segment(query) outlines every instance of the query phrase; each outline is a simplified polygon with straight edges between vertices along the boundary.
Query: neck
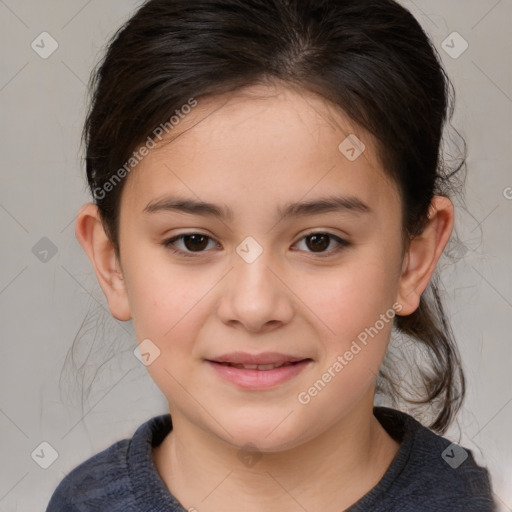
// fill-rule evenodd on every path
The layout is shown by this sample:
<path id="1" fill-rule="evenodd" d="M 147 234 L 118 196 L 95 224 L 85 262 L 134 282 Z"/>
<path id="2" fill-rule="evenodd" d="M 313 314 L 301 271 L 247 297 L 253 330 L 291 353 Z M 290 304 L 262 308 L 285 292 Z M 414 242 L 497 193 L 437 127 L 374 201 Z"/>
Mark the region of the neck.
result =
<path id="1" fill-rule="evenodd" d="M 387 433 L 373 415 L 373 396 L 371 401 L 366 401 L 319 436 L 304 443 L 284 451 L 259 453 L 233 446 L 188 422 L 182 416 L 173 413 L 173 430 L 154 451 L 155 465 L 168 489 L 185 508 L 205 512 L 223 510 L 228 512 L 242 509 L 248 512 L 291 510 L 303 508 L 309 511 L 339 511 L 350 506 L 377 484 L 384 474 L 400 446 Z"/>

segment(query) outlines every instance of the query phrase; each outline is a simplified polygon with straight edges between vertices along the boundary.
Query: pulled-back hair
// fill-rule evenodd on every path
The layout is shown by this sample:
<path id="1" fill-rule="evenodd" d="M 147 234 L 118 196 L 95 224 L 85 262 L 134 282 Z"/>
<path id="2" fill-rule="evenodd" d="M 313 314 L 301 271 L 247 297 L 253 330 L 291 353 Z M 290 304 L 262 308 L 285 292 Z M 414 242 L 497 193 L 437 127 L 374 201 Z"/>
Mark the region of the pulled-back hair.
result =
<path id="1" fill-rule="evenodd" d="M 120 202 L 124 181 L 114 186 L 108 185 L 138 147 L 155 134 L 155 128 L 166 124 L 174 113 L 193 99 L 223 94 L 251 85 L 279 82 L 314 92 L 330 101 L 375 137 L 379 157 L 386 172 L 397 185 L 402 199 L 404 248 L 424 228 L 430 203 L 435 194 L 448 196 L 451 176 L 464 167 L 464 158 L 455 169 L 447 169 L 442 153 L 444 128 L 453 111 L 453 88 L 428 37 L 410 12 L 392 0 L 148 0 L 115 35 L 91 79 L 92 102 L 84 129 L 87 178 L 105 228 L 119 257 L 118 233 Z M 464 395 L 464 378 L 459 357 L 434 278 L 421 298 L 418 309 L 412 315 L 395 317 L 394 329 L 422 348 L 427 357 L 417 369 L 420 385 L 416 397 L 403 397 L 410 402 L 436 406 L 431 428 L 443 433 L 461 405 Z M 381 370 L 378 390 L 401 396 L 400 384 L 388 361 Z"/>

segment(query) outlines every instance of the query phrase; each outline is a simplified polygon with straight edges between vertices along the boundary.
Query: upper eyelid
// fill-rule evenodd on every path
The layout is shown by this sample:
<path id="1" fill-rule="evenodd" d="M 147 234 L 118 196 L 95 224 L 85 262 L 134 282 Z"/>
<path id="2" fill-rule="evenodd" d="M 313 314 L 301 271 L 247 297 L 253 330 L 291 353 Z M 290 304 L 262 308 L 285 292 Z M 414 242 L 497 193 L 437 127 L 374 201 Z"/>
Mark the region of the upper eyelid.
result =
<path id="1" fill-rule="evenodd" d="M 309 236 L 312 236 L 316 234 L 325 234 L 336 240 L 339 245 L 349 245 L 349 242 L 343 237 L 335 234 L 327 230 L 318 230 L 314 231 L 310 231 L 300 236 L 300 238 L 292 245 L 296 245 L 296 244 Z M 205 236 L 209 239 L 214 242 L 219 246 L 220 244 L 215 238 L 205 233 L 193 231 L 183 233 L 167 238 L 164 242 L 165 245 L 170 245 L 176 241 L 182 239 L 186 236 L 195 235 L 200 235 Z M 189 255 L 198 254 L 210 252 L 205 250 L 196 252 L 192 251 L 185 251 L 181 249 L 177 249 L 177 252 L 181 252 Z M 317 253 L 320 254 L 327 254 L 334 251 L 332 250 L 325 253 Z"/>

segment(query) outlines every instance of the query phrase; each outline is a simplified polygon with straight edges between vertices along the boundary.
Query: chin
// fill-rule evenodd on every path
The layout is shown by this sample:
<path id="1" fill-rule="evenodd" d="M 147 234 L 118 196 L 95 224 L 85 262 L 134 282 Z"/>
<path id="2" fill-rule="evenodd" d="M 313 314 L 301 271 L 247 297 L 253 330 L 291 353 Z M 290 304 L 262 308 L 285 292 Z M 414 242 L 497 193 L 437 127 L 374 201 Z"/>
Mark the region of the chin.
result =
<path id="1" fill-rule="evenodd" d="M 301 441 L 302 432 L 298 431 L 299 426 L 290 424 L 285 426 L 282 415 L 277 419 L 267 415 L 267 421 L 261 421 L 256 424 L 253 422 L 247 421 L 238 423 L 233 421 L 228 429 L 231 436 L 227 435 L 224 431 L 218 432 L 227 443 L 241 451 L 273 453 L 282 452 L 296 447 Z"/>

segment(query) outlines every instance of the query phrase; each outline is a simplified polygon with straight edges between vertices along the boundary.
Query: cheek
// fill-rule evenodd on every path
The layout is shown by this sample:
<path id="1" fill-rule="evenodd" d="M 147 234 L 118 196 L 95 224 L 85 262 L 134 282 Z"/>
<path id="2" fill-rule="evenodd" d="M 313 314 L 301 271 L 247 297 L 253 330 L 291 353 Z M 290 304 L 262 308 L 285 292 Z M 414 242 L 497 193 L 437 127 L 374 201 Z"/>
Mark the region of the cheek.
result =
<path id="1" fill-rule="evenodd" d="M 378 320 L 381 314 L 385 313 L 393 304 L 396 296 L 397 279 L 382 260 L 361 257 L 356 258 L 345 265 L 340 265 L 337 270 L 332 269 L 322 274 L 317 273 L 305 274 L 300 285 L 301 292 L 300 297 L 316 316 L 322 320 L 329 329 L 337 334 L 355 334 L 357 330 L 363 329 Z"/>
<path id="2" fill-rule="evenodd" d="M 396 313 L 392 306 L 395 302 L 397 276 L 392 270 L 394 263 L 393 258 L 376 257 L 377 252 L 369 251 L 359 253 L 358 258 L 347 259 L 347 265 L 340 265 L 336 271 L 331 270 L 322 276 L 318 275 L 314 279 L 310 276 L 304 278 L 303 285 L 305 296 L 301 297 L 321 321 L 315 321 L 321 330 L 317 334 L 323 341 L 323 355 L 319 371 L 326 372 L 317 376 L 322 382 L 311 390 L 313 394 L 327 382 L 328 390 L 322 394 L 323 398 L 316 400 L 318 405 L 334 397 L 346 406 L 373 383 L 386 352 Z"/>
<path id="3" fill-rule="evenodd" d="M 372 266 L 365 258 L 361 258 L 332 274 L 330 278 L 318 279 L 304 283 L 307 296 L 303 302 L 313 306 L 314 312 L 322 321 L 315 324 L 328 326 L 328 330 L 323 328 L 318 334 L 323 341 L 324 352 L 316 373 L 302 388 L 297 397 L 298 402 L 305 407 L 303 411 L 313 417 L 321 415 L 333 421 L 341 414 L 356 405 L 373 387 L 387 349 L 396 312 L 392 307 L 394 303 L 394 277 L 383 262 L 374 258 Z"/>
<path id="4" fill-rule="evenodd" d="M 130 305 L 132 309 L 133 321 L 138 338 L 143 337 L 153 337 L 161 343 L 166 343 L 166 340 L 174 338 L 176 334 L 187 329 L 193 333 L 193 326 L 197 321 L 197 315 L 201 313 L 200 303 L 202 298 L 211 286 L 208 280 L 195 278 L 194 280 L 190 279 L 187 273 L 178 271 L 163 267 L 160 271 L 156 269 L 140 271 L 130 280 Z"/>
<path id="5" fill-rule="evenodd" d="M 147 268 L 138 272 L 130 281 L 130 302 L 135 333 L 139 343 L 147 338 L 156 346 L 158 355 L 147 369 L 153 380 L 166 396 L 181 397 L 187 399 L 180 384 L 186 381 L 185 376 L 191 375 L 197 362 L 196 352 L 198 348 L 195 342 L 208 314 L 207 294 L 212 285 L 208 279 L 199 279 L 196 274 L 195 280 L 191 280 L 187 273 L 167 269 L 163 266 L 161 271 Z"/>
<path id="6" fill-rule="evenodd" d="M 184 275 L 169 265 L 164 253 L 148 243 L 144 244 L 137 244 L 131 240 L 125 240 L 125 256 L 122 262 L 129 304 L 136 336 L 138 341 L 149 338 L 160 347 L 165 336 L 181 318 L 185 316 L 188 304 L 194 299 L 193 287 L 188 283 Z"/>

